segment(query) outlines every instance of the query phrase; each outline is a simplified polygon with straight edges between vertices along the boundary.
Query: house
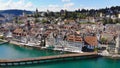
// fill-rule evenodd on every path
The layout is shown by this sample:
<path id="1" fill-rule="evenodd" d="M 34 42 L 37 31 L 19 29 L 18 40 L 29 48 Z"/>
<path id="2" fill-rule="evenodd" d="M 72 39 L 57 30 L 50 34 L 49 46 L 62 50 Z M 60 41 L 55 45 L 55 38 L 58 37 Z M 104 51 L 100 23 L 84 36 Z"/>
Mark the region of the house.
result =
<path id="1" fill-rule="evenodd" d="M 100 17 L 103 17 L 103 13 L 100 13 Z"/>
<path id="2" fill-rule="evenodd" d="M 116 54 L 120 53 L 120 36 L 119 34 L 116 38 L 115 52 Z"/>
<path id="3" fill-rule="evenodd" d="M 26 33 L 22 28 L 16 28 L 13 32 L 13 36 L 17 37 L 26 36 L 27 35 L 27 31 Z"/>
<path id="4" fill-rule="evenodd" d="M 68 35 L 67 37 L 67 41 L 76 42 L 80 42 L 80 44 L 83 40 L 81 36 L 79 35 Z"/>
<path id="5" fill-rule="evenodd" d="M 120 20 L 120 14 L 119 12 L 118 17 Z"/>
<path id="6" fill-rule="evenodd" d="M 105 38 L 107 42 L 105 43 L 111 43 L 112 40 L 113 42 L 114 34 L 110 33 L 105 33 L 105 32 L 101 34 L 101 39 L 104 38 Z"/>
<path id="7" fill-rule="evenodd" d="M 111 54 L 116 54 L 120 53 L 120 35 L 116 35 L 114 40 L 113 44 L 109 44 L 107 48 L 108 52 Z"/>
<path id="8" fill-rule="evenodd" d="M 88 21 L 88 19 L 80 19 L 79 22 L 82 23 L 87 23 Z"/>
<path id="9" fill-rule="evenodd" d="M 44 34 L 46 37 L 52 33 L 52 32 L 56 32 L 58 30 L 54 29 L 46 29 L 46 32 L 45 30 Z"/>
<path id="10" fill-rule="evenodd" d="M 5 17 L 4 16 L 0 14 L 0 23 L 3 23 L 5 21 Z"/>
<path id="11" fill-rule="evenodd" d="M 88 17 L 88 21 L 92 23 L 95 23 L 96 21 L 94 17 Z"/>
<path id="12" fill-rule="evenodd" d="M 97 37 L 95 36 L 85 36 L 84 38 L 85 46 L 86 44 L 88 49 L 93 49 L 97 47 L 98 45 Z"/>
<path id="13" fill-rule="evenodd" d="M 68 19 L 64 20 L 64 23 L 67 24 L 76 24 L 75 20 L 66 20 Z"/>
<path id="14" fill-rule="evenodd" d="M 6 38 L 12 38 L 12 32 L 11 31 L 7 31 L 5 34 Z"/>

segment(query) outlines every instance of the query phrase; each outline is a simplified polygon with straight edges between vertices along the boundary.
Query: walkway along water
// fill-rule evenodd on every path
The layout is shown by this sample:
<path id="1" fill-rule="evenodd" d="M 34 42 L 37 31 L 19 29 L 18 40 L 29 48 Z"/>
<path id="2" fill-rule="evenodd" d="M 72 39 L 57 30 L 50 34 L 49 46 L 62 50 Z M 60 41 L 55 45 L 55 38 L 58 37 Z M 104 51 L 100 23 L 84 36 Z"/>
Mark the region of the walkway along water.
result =
<path id="1" fill-rule="evenodd" d="M 10 42 L 1 42 L 0 45 L 2 45 Z"/>
<path id="2" fill-rule="evenodd" d="M 87 58 L 98 57 L 97 52 L 91 52 L 89 53 L 82 53 L 70 54 L 66 54 L 53 56 L 49 56 L 34 58 L 27 58 L 21 59 L 7 60 L 0 60 L 0 66 L 8 66 L 21 65 L 34 64 L 48 62 L 57 61 L 64 60 L 72 59 L 70 60 L 75 59 L 81 59 L 79 58 L 83 59 L 81 58 Z"/>

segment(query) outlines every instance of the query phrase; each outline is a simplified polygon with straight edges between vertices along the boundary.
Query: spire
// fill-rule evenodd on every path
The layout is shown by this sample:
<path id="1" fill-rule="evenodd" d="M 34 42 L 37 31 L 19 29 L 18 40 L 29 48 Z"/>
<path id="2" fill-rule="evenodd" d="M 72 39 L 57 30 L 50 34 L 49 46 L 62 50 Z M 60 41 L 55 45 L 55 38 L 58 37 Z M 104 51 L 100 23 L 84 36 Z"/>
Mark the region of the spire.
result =
<path id="1" fill-rule="evenodd" d="M 38 13 L 38 9 L 36 7 L 36 13 Z"/>
<path id="2" fill-rule="evenodd" d="M 39 17 L 39 12 L 37 8 L 36 7 L 36 11 L 35 14 L 34 14 L 36 18 Z"/>
<path id="3" fill-rule="evenodd" d="M 23 10 L 23 14 L 22 14 L 24 18 L 25 14 L 25 10 Z"/>

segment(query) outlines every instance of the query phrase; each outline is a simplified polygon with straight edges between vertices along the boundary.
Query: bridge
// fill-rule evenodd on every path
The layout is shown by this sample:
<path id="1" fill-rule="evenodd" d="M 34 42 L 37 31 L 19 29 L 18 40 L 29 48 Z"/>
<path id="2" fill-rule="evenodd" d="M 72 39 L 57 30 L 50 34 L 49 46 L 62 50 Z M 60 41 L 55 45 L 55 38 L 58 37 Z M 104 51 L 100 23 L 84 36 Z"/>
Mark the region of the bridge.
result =
<path id="1" fill-rule="evenodd" d="M 80 59 L 87 58 L 98 57 L 97 52 L 93 52 L 89 53 L 85 52 L 87 53 L 82 53 L 68 54 L 59 55 L 51 56 L 47 56 L 35 58 L 28 58 L 20 59 L 6 60 L 0 60 L 0 66 L 8 66 L 21 65 L 35 64 L 47 62 L 58 61 L 65 60 L 69 60 L 73 59 L 71 60 L 76 59 Z"/>

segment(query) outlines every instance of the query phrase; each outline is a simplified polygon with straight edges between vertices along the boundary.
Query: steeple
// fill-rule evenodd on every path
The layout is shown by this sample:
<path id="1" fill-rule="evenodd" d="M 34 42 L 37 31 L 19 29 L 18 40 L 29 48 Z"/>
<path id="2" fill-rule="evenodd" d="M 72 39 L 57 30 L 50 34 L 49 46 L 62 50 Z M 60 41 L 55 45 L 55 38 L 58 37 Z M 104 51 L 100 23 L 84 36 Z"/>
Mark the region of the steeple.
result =
<path id="1" fill-rule="evenodd" d="M 39 17 L 39 12 L 37 8 L 36 9 L 35 16 L 36 18 Z"/>
<path id="2" fill-rule="evenodd" d="M 38 13 L 38 9 L 36 7 L 36 13 Z"/>
<path id="3" fill-rule="evenodd" d="M 25 10 L 23 10 L 22 16 L 25 17 L 26 13 L 25 14 Z"/>

